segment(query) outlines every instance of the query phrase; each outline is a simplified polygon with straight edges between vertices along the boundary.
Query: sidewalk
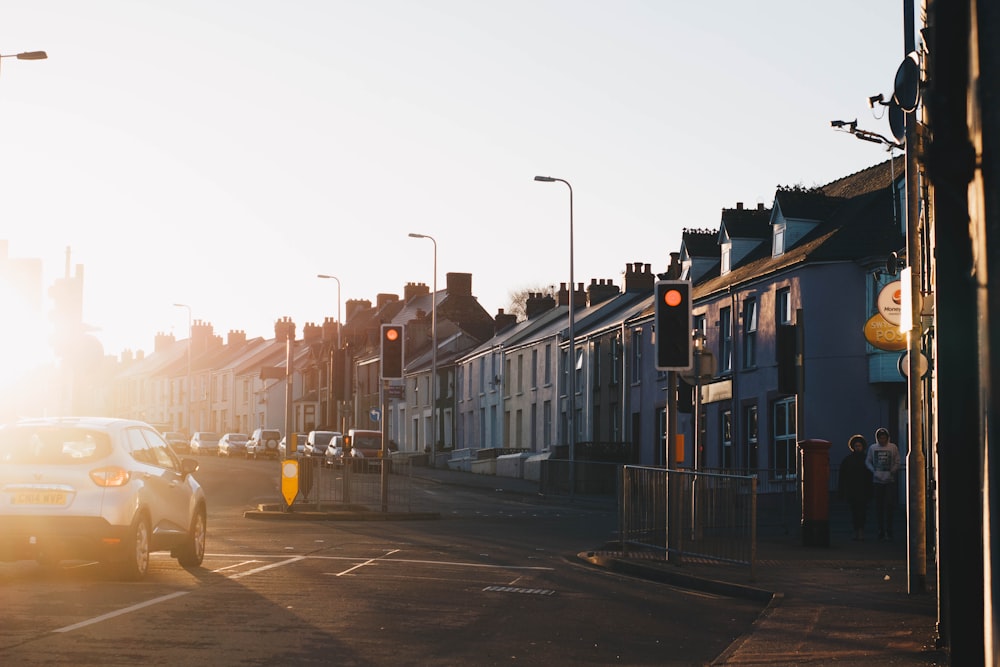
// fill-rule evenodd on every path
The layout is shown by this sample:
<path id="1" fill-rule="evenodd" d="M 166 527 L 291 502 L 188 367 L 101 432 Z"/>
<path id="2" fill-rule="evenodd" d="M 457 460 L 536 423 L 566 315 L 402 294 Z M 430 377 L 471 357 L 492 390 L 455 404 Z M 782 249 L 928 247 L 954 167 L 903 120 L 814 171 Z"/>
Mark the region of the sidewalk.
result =
<path id="1" fill-rule="evenodd" d="M 608 544 L 577 554 L 580 561 L 626 574 L 697 590 L 760 600 L 767 607 L 747 634 L 735 640 L 712 665 L 801 665 L 834 663 L 844 665 L 950 665 L 947 651 L 935 648 L 937 606 L 933 562 L 927 562 L 925 592 L 909 594 L 904 511 L 897 509 L 895 542 L 878 542 L 870 525 L 865 542 L 853 542 L 846 509 L 836 502 L 831 507 L 829 547 L 803 546 L 796 520 L 759 526 L 757 560 L 753 578 L 748 567 L 707 562 L 666 563 L 661 553 L 622 555 L 617 544 Z M 428 481 L 539 497 L 537 482 L 435 468 L 413 467 L 413 476 Z M 573 503 L 600 504 L 613 511 L 615 499 L 578 497 Z M 568 498 L 548 498 L 552 502 L 570 503 Z M 347 518 L 351 512 L 337 512 L 337 518 Z M 357 518 L 377 519 L 371 512 Z"/>
<path id="2" fill-rule="evenodd" d="M 713 664 L 718 665 L 911 665 L 950 665 L 948 652 L 934 647 L 936 635 L 936 584 L 933 562 L 927 562 L 925 593 L 908 593 L 907 545 L 905 539 L 905 519 L 902 508 L 897 509 L 896 539 L 892 542 L 875 541 L 874 518 L 863 543 L 850 541 L 851 530 L 846 508 L 835 502 L 831 507 L 829 547 L 804 547 L 796 520 L 758 528 L 758 558 L 753 581 L 747 567 L 704 562 L 679 565 L 664 563 L 661 554 L 623 558 L 617 545 L 606 545 L 579 555 L 584 562 L 637 576 L 709 592 L 763 600 L 768 605 L 748 633 L 734 642 Z M 437 469 L 414 468 L 414 475 L 441 483 L 501 489 L 505 492 L 538 495 L 536 482 Z"/>

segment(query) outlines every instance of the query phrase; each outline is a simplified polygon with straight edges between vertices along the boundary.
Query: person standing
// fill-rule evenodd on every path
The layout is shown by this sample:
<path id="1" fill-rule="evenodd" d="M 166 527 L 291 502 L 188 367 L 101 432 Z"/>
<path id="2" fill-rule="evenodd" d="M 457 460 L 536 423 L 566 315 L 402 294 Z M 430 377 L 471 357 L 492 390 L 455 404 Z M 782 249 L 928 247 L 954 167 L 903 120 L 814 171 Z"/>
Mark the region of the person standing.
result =
<path id="1" fill-rule="evenodd" d="M 897 445 L 890 441 L 888 429 L 880 427 L 875 431 L 876 443 L 869 448 L 865 461 L 866 466 L 873 476 L 873 488 L 879 540 L 886 539 L 893 540 L 893 515 L 896 491 L 896 474 L 900 467 L 900 457 Z"/>
<path id="2" fill-rule="evenodd" d="M 851 515 L 853 531 L 852 541 L 863 541 L 866 516 L 868 503 L 871 498 L 873 490 L 872 474 L 866 466 L 866 455 L 867 441 L 862 435 L 858 434 L 850 437 L 848 444 L 851 453 L 844 458 L 839 469 L 838 490 L 840 497 L 848 503 Z"/>

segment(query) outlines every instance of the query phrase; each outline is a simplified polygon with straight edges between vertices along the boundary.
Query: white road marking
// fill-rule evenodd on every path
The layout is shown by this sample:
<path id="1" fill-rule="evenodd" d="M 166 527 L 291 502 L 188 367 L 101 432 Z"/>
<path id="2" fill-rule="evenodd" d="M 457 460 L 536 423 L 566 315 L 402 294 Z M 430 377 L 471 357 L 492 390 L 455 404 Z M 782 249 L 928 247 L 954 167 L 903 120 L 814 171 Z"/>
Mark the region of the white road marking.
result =
<path id="1" fill-rule="evenodd" d="M 213 573 L 219 573 L 228 570 L 255 563 L 261 562 L 257 560 L 247 560 L 232 565 L 216 569 L 211 571 Z"/>
<path id="2" fill-rule="evenodd" d="M 275 568 L 291 564 L 306 559 L 306 556 L 296 556 L 296 557 L 266 565 L 242 572 L 231 575 L 227 578 L 234 580 L 239 579 L 254 574 Z"/>
<path id="3" fill-rule="evenodd" d="M 371 558 L 348 569 L 334 575 L 339 577 L 349 573 L 355 570 L 370 564 L 378 560 L 384 559 L 385 557 L 390 555 L 399 551 L 399 549 L 395 549 L 387 553 L 382 556 Z"/>
<path id="4" fill-rule="evenodd" d="M 153 605 L 173 599 L 187 594 L 189 591 L 179 591 L 134 605 L 65 627 L 53 630 L 56 633 L 63 633 L 68 632 L 91 625 Z"/>

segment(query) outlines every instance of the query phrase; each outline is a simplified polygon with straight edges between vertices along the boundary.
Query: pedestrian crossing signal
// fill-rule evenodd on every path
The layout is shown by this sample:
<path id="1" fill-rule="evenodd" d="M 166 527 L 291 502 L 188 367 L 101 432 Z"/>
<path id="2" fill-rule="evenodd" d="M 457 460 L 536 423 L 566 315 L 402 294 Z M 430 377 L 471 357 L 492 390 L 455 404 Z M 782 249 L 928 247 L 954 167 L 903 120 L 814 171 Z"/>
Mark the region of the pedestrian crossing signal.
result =
<path id="1" fill-rule="evenodd" d="M 403 353 L 404 329 L 402 325 L 383 324 L 381 328 L 381 375 L 383 379 L 403 379 L 404 357 Z"/>
<path id="2" fill-rule="evenodd" d="M 690 369 L 693 363 L 692 338 L 691 282 L 679 280 L 662 280 L 655 283 L 655 337 L 656 369 L 662 371 L 681 371 Z"/>

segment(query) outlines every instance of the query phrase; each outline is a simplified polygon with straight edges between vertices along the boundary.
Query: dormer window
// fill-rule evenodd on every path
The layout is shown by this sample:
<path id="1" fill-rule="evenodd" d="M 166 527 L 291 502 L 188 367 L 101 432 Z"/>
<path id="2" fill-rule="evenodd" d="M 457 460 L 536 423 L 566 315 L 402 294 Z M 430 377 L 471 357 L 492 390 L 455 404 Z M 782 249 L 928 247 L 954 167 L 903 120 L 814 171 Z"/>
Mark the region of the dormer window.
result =
<path id="1" fill-rule="evenodd" d="M 731 269 L 732 243 L 728 242 L 721 245 L 721 266 L 720 271 L 722 275 L 728 274 Z"/>
<path id="2" fill-rule="evenodd" d="M 785 250 L 785 223 L 777 223 L 772 226 L 772 257 L 777 257 L 783 254 Z"/>

